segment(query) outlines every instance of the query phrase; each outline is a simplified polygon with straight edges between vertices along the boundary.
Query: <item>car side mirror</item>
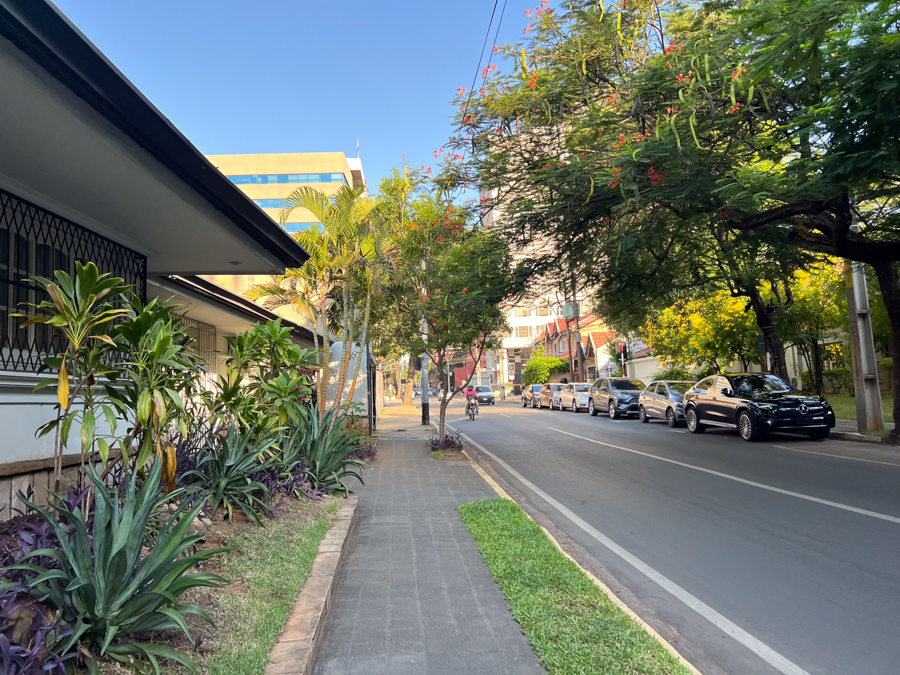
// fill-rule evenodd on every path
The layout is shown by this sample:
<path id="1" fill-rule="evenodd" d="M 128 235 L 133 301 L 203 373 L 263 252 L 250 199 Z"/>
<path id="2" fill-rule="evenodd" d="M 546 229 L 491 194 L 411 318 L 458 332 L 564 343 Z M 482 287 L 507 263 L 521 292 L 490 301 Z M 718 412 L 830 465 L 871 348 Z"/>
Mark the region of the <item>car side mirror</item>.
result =
<path id="1" fill-rule="evenodd" d="M 725 387 L 720 390 L 722 395 L 728 397 L 732 396 L 731 391 L 729 388 Z"/>

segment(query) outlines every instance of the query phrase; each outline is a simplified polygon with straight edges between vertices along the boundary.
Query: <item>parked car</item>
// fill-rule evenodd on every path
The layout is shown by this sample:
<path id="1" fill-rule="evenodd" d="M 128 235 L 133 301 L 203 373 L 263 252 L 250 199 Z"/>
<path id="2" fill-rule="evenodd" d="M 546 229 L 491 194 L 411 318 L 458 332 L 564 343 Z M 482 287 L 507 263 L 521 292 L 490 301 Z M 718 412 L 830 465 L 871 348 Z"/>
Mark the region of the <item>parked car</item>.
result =
<path id="1" fill-rule="evenodd" d="M 522 407 L 529 407 L 538 408 L 538 396 L 543 385 L 535 384 L 524 387 L 521 397 Z"/>
<path id="2" fill-rule="evenodd" d="M 835 425 L 835 415 L 826 399 L 817 395 L 799 391 L 776 376 L 757 373 L 728 374 L 706 377 L 696 384 L 685 394 L 684 403 L 687 427 L 693 433 L 703 433 L 709 426 L 737 429 L 745 441 L 756 441 L 767 431 L 805 431 L 812 439 L 825 439 Z"/>
<path id="3" fill-rule="evenodd" d="M 695 384 L 689 381 L 663 380 L 650 383 L 639 396 L 639 418 L 641 422 L 645 423 L 652 419 L 664 419 L 671 428 L 685 421 L 683 402 L 685 393 Z"/>
<path id="4" fill-rule="evenodd" d="M 564 386 L 558 395 L 558 410 L 570 409 L 576 413 L 582 409 L 587 410 L 588 406 L 589 392 L 591 387 L 591 383 L 571 383 Z"/>
<path id="5" fill-rule="evenodd" d="M 421 392 L 419 388 L 418 387 L 414 387 L 412 396 L 414 399 L 420 397 Z"/>
<path id="6" fill-rule="evenodd" d="M 618 419 L 624 415 L 633 417 L 638 415 L 639 402 L 639 395 L 645 386 L 640 380 L 627 378 L 598 378 L 591 386 L 588 397 L 588 409 L 592 416 L 596 416 L 600 412 L 607 412 L 612 419 Z"/>
<path id="7" fill-rule="evenodd" d="M 547 383 L 542 386 L 538 399 L 538 407 L 540 408 L 547 407 L 551 409 L 558 405 L 558 395 L 565 385 L 561 383 Z"/>
<path id="8" fill-rule="evenodd" d="M 475 388 L 477 396 L 477 400 L 479 404 L 495 405 L 495 400 L 494 394 L 489 386 L 476 386 Z"/>

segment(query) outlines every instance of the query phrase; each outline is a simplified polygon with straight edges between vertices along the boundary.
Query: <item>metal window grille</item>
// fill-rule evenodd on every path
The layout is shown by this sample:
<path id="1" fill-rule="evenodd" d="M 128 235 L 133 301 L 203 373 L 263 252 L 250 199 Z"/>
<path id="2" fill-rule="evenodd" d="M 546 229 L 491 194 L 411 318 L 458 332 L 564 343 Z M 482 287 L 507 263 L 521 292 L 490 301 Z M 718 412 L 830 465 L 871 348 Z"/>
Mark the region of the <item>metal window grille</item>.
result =
<path id="1" fill-rule="evenodd" d="M 94 262 L 101 272 L 120 277 L 133 286 L 134 292 L 142 301 L 146 301 L 147 275 L 146 257 L 8 192 L 0 188 L 0 370 L 36 373 L 43 358 L 51 349 L 52 330 L 49 326 L 34 325 L 22 330 L 24 319 L 10 315 L 28 310 L 22 302 L 40 302 L 49 296 L 28 280 L 35 276 L 53 278 L 54 271 L 63 270 L 74 276 L 75 262 Z"/>
<path id="2" fill-rule="evenodd" d="M 217 331 L 215 326 L 182 316 L 181 319 L 188 333 L 192 340 L 188 348 L 203 361 L 201 365 L 204 371 L 201 377 L 201 386 L 207 390 L 213 390 L 217 374 Z"/>

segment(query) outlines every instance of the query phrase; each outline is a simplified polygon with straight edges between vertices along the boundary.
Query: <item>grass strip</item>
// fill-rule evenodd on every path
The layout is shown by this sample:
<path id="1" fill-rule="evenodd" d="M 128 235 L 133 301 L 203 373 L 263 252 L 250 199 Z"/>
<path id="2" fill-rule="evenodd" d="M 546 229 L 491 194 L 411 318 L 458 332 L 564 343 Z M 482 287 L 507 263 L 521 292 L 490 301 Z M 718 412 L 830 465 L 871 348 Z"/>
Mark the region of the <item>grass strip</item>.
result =
<path id="1" fill-rule="evenodd" d="M 216 675 L 264 675 L 268 657 L 317 555 L 319 546 L 342 500 L 331 497 L 326 506 L 328 516 L 299 524 L 296 518 L 277 518 L 266 522 L 266 527 L 253 529 L 237 537 L 230 543 L 238 547 L 228 555 L 223 574 L 231 583 L 232 592 L 224 593 L 216 616 L 218 627 L 213 651 L 202 660 L 201 671 Z"/>
<path id="2" fill-rule="evenodd" d="M 504 499 L 481 500 L 460 506 L 457 511 L 471 532 L 486 563 L 507 599 L 512 614 L 521 625 L 541 662 L 552 675 L 670 674 L 689 675 L 690 671 L 637 623 L 617 606 L 570 560 L 557 549 L 540 527 L 529 518 L 514 502 Z"/>
<path id="3" fill-rule="evenodd" d="M 440 460 L 446 459 L 445 458 L 444 453 L 441 451 L 433 451 L 431 454 L 433 459 Z"/>
<path id="4" fill-rule="evenodd" d="M 856 401 L 855 397 L 845 395 L 827 394 L 825 397 L 833 408 L 835 415 L 838 419 L 842 419 L 857 420 Z M 883 394 L 882 399 L 883 412 L 885 421 L 892 421 L 893 413 L 893 397 Z"/>

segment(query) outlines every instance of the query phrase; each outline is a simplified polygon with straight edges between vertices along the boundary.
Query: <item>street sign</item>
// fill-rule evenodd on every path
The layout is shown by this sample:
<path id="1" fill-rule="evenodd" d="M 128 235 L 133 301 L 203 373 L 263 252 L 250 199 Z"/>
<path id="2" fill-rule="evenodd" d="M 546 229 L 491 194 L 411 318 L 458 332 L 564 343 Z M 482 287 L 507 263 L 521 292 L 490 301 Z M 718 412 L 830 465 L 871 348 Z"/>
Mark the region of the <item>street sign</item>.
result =
<path id="1" fill-rule="evenodd" d="M 764 334 L 759 334 L 757 337 L 757 351 L 761 353 L 767 353 L 767 347 L 766 338 Z"/>

